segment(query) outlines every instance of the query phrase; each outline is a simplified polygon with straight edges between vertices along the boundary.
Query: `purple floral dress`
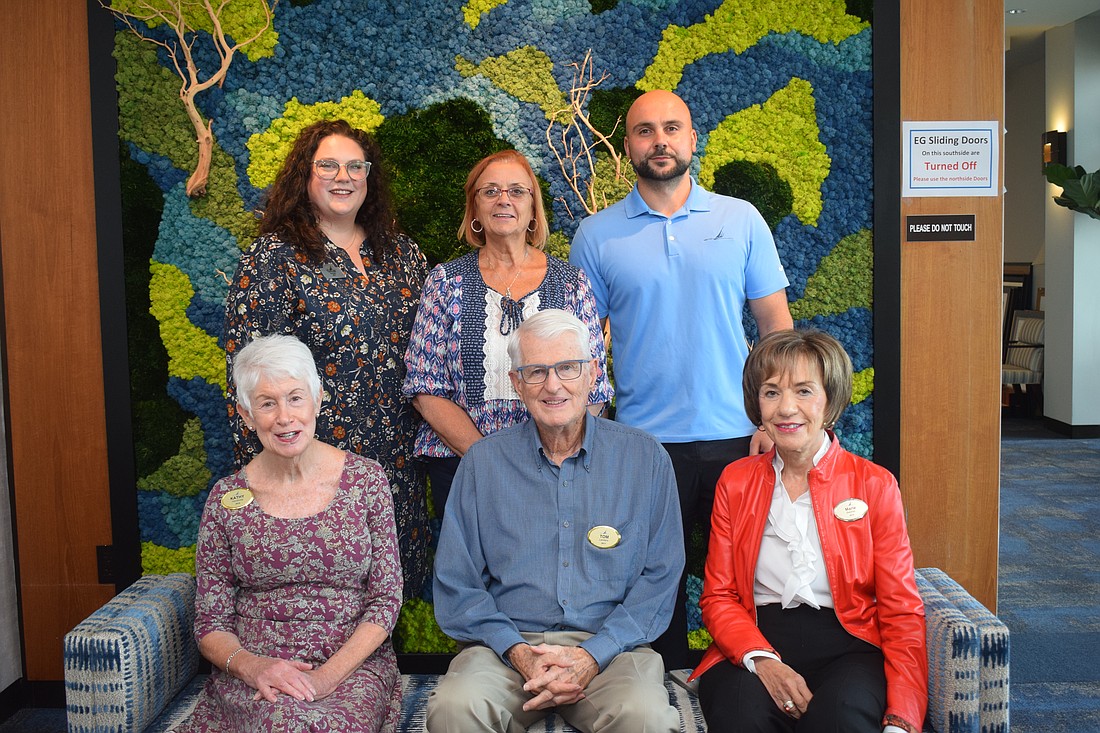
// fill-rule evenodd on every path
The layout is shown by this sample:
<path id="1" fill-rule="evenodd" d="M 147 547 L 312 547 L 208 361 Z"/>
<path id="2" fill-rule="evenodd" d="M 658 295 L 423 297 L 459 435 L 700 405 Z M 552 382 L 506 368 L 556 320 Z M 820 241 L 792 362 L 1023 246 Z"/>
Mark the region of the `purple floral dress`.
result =
<path id="1" fill-rule="evenodd" d="M 259 237 L 241 257 L 226 300 L 225 343 L 227 362 L 227 406 L 233 432 L 238 466 L 246 464 L 260 449 L 259 441 L 246 429 L 235 410 L 237 398 L 231 367 L 235 352 L 256 336 L 283 333 L 297 337 L 312 350 L 322 381 L 322 403 L 316 426 L 317 438 L 331 445 L 378 461 L 385 470 L 391 488 L 407 597 L 418 597 L 430 575 L 425 477 L 422 462 L 414 460 L 414 441 L 420 417 L 402 391 L 405 374 L 404 358 L 427 268 L 426 260 L 413 240 L 400 236 L 377 262 L 366 241 L 361 249 L 367 274 L 359 274 L 347 252 L 327 241 L 324 261 L 315 264 L 274 234 Z"/>
<path id="2" fill-rule="evenodd" d="M 248 487 L 244 470 L 219 481 L 209 495 L 201 520 L 196 554 L 197 588 L 195 633 L 197 640 L 214 631 L 234 632 L 247 650 L 257 654 L 321 664 L 345 644 L 360 623 L 370 622 L 392 632 L 401 604 L 401 578 L 390 493 L 384 473 L 377 463 L 348 453 L 335 499 L 321 512 L 305 518 L 281 518 L 266 514 L 255 501 L 240 509 L 226 509 L 220 502 L 226 491 Z M 342 733 L 395 732 L 401 705 L 400 679 L 393 647 L 388 639 L 328 697 L 312 703 L 281 694 L 275 703 L 252 700 L 255 690 L 215 665 L 191 716 L 175 733 L 332 731 Z"/>

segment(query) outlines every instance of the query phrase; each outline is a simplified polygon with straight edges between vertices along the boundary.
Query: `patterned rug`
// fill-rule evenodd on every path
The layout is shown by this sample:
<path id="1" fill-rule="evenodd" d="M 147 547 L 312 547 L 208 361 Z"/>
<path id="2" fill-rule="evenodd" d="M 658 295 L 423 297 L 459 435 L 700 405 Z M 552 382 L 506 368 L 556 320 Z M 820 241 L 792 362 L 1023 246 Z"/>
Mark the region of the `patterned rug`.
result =
<path id="1" fill-rule="evenodd" d="M 1006 420 L 1003 427 L 1002 450 L 1000 573 L 998 614 L 1012 633 L 1011 733 L 1100 732 L 1100 440 L 1071 440 L 1042 429 L 1039 421 Z"/>

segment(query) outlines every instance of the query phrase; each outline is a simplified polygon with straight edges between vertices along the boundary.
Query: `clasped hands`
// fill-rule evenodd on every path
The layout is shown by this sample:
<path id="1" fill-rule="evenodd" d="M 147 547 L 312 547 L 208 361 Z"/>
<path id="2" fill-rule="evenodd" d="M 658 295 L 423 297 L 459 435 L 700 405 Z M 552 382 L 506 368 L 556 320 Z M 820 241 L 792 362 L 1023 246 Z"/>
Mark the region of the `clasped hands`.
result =
<path id="1" fill-rule="evenodd" d="M 542 644 L 534 646 L 526 644 L 517 644 L 508 650 L 508 658 L 512 665 L 526 680 L 523 689 L 534 696 L 523 705 L 524 711 L 539 710 L 575 703 L 584 697 L 584 691 L 599 671 L 598 665 L 592 656 L 582 647 Z"/>
<path id="2" fill-rule="evenodd" d="M 329 680 L 330 675 L 325 674 L 323 665 L 315 668 L 309 663 L 297 660 L 288 660 L 256 655 L 249 655 L 238 668 L 238 676 L 256 690 L 253 700 L 265 699 L 270 702 L 275 702 L 279 694 L 285 694 L 302 701 L 313 702 L 328 696 L 335 690 L 340 680 Z"/>

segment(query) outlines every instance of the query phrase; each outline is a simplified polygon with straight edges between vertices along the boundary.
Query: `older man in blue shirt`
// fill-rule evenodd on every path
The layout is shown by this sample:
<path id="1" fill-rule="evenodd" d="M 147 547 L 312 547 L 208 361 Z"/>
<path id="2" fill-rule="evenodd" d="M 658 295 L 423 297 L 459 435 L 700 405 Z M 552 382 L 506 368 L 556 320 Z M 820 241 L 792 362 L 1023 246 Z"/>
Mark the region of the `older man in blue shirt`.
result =
<path id="1" fill-rule="evenodd" d="M 585 406 L 596 374 L 586 326 L 561 310 L 544 310 L 528 318 L 510 338 L 511 380 L 531 415 L 529 422 L 489 435 L 473 445 L 460 464 L 449 499 L 435 562 L 434 602 L 440 628 L 464 645 L 428 702 L 429 732 L 520 731 L 554 711 L 581 731 L 652 733 L 679 730 L 679 715 L 668 703 L 661 658 L 647 646 L 667 627 L 685 559 L 680 514 L 672 464 L 659 442 L 644 432 L 590 415 Z"/>

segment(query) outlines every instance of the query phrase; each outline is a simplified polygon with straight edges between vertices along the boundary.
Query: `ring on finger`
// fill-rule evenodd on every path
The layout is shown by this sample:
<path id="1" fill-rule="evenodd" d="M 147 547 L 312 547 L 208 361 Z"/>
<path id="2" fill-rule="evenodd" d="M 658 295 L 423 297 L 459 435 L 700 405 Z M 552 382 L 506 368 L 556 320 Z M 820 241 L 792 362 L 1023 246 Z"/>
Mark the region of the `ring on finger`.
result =
<path id="1" fill-rule="evenodd" d="M 792 713 L 795 709 L 795 705 L 792 700 L 788 700 L 783 703 L 783 710 L 788 713 Z"/>

